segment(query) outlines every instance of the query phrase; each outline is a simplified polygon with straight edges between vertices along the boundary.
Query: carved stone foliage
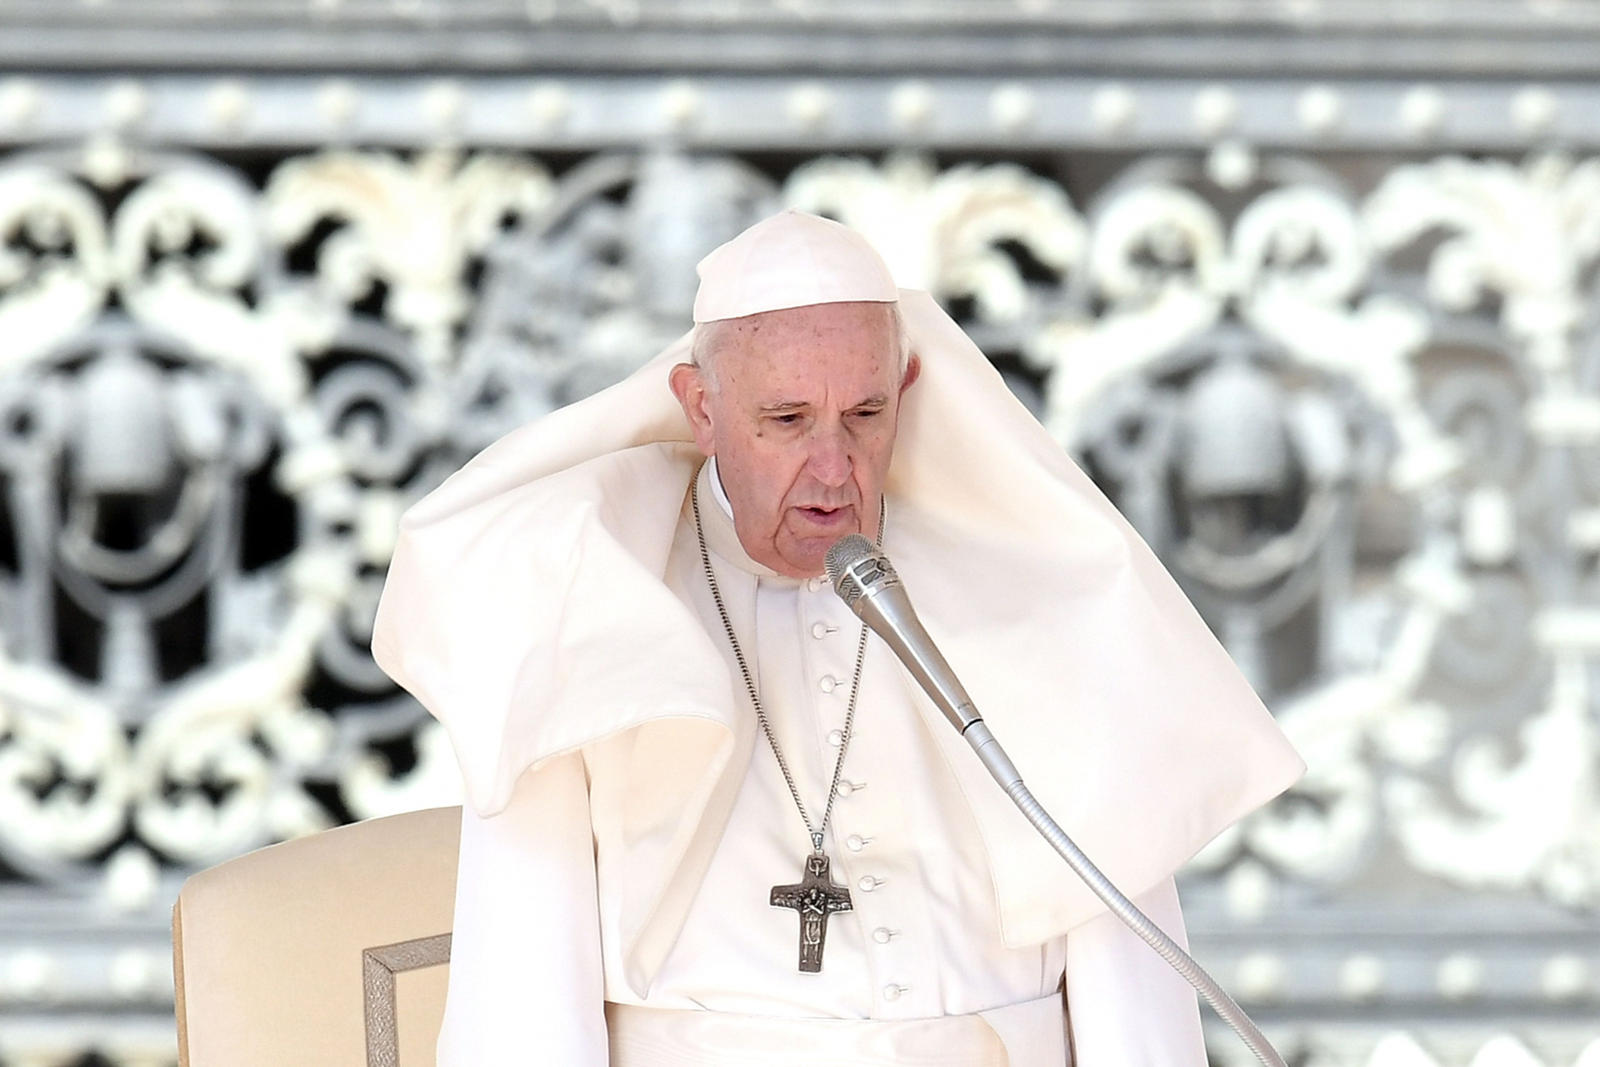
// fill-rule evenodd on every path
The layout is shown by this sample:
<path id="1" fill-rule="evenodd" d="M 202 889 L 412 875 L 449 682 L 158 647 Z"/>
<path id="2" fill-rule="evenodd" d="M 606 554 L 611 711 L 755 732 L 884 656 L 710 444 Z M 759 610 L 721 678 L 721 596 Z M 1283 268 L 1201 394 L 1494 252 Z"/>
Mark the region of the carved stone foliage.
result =
<path id="1" fill-rule="evenodd" d="M 311 787 L 322 781 L 353 816 L 393 807 L 401 797 L 367 751 L 372 741 L 410 731 L 416 715 L 396 702 L 364 648 L 398 509 L 471 453 L 457 399 L 439 383 L 470 301 L 465 274 L 509 213 L 533 212 L 549 197 L 549 180 L 530 162 L 433 156 L 416 161 L 335 153 L 284 163 L 259 190 L 228 169 L 194 158 L 118 150 L 97 155 L 21 153 L 0 170 L 0 210 L 7 235 L 0 306 L 8 340 L 3 406 L 6 507 L 4 740 L 0 742 L 0 856 L 36 880 L 82 878 L 111 848 L 193 866 L 339 821 Z M 377 315 L 360 303 L 385 290 Z"/>
<path id="2" fill-rule="evenodd" d="M 5 886 L 62 901 L 87 891 L 128 916 L 157 912 L 174 877 L 258 845 L 356 818 L 460 799 L 444 732 L 374 667 L 366 647 L 399 512 L 506 430 L 621 379 L 687 327 L 697 259 L 749 223 L 784 204 L 830 214 L 865 231 L 905 285 L 927 288 L 956 313 L 1028 405 L 1160 554 L 1311 764 L 1304 783 L 1205 848 L 1185 877 L 1190 925 L 1223 980 L 1305 1064 L 1575 1063 L 1600 1047 L 1556 1027 L 1539 1039 L 1468 1033 L 1473 997 L 1544 1004 L 1561 1021 L 1596 1007 L 1594 910 L 1600 902 L 1600 742 L 1591 687 L 1600 524 L 1600 332 L 1591 295 L 1600 248 L 1600 164 L 1545 152 L 1515 162 L 1446 156 L 1391 166 L 1362 181 L 1327 162 L 1222 141 L 1206 153 L 1122 159 L 1091 182 L 1013 160 L 939 158 L 914 152 L 765 159 L 659 148 L 554 158 L 519 151 L 321 149 L 256 166 L 96 139 L 82 149 L 27 149 L 0 158 L 0 866 Z M 1390 999 L 1456 1015 L 1458 1045 L 1314 1021 Z M 1469 952 L 1456 941 L 1483 914 L 1535 937 Z M 1389 934 L 1365 948 L 1341 943 L 1373 918 Z M 28 989 L 53 988 L 46 959 Z"/>

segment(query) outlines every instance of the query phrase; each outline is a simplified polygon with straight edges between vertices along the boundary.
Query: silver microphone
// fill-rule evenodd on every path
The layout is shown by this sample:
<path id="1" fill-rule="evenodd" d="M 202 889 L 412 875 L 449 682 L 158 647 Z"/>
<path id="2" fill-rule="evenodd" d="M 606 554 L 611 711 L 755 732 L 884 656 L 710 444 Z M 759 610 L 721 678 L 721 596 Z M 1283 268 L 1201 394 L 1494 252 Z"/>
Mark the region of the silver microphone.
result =
<path id="1" fill-rule="evenodd" d="M 861 620 L 887 643 L 948 720 L 962 734 L 992 776 L 1041 835 L 1109 909 L 1146 942 L 1209 1003 L 1266 1067 L 1285 1067 L 1284 1061 L 1248 1016 L 1191 956 L 1136 906 L 1084 854 L 1032 794 L 919 621 L 899 577 L 880 548 L 858 533 L 840 538 L 827 552 L 824 565 L 837 593 Z"/>
<path id="2" fill-rule="evenodd" d="M 836 541 L 826 554 L 825 568 L 837 594 L 890 647 L 952 725 L 962 733 L 982 719 L 972 701 L 918 619 L 897 573 L 881 550 L 862 534 L 850 534 Z"/>

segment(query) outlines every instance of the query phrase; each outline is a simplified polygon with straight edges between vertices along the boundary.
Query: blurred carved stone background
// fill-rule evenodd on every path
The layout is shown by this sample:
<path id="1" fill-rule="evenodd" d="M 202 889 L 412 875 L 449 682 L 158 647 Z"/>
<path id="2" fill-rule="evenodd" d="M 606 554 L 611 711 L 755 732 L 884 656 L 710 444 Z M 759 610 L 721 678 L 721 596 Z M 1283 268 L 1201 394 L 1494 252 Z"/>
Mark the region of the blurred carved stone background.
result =
<path id="1" fill-rule="evenodd" d="M 365 647 L 399 512 L 502 432 L 619 379 L 687 327 L 698 257 L 780 204 L 827 213 L 868 232 L 906 285 L 929 288 L 964 322 L 1029 406 L 1157 549 L 1311 763 L 1303 784 L 1205 849 L 1181 881 L 1195 954 L 1301 1067 L 1600 1067 L 1600 702 L 1592 693 L 1600 634 L 1600 10 L 1578 0 L 1142 0 L 527 0 L 9 0 L 0 19 L 0 1066 L 175 1063 L 167 919 L 188 872 L 257 846 L 351 820 L 459 800 L 449 742 L 376 668 Z M 1246 1064 L 1248 1052 L 1206 1012 L 1215 1063 Z"/>

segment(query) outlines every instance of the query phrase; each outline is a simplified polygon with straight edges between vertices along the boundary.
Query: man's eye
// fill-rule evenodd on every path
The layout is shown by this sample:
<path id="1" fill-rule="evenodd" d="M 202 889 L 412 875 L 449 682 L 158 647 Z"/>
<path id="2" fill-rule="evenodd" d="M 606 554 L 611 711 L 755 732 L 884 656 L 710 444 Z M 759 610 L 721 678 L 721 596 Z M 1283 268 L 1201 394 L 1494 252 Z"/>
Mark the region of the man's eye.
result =
<path id="1" fill-rule="evenodd" d="M 870 409 L 853 412 L 854 415 L 864 418 L 869 418 L 881 414 L 881 409 Z"/>
<path id="2" fill-rule="evenodd" d="M 774 416 L 775 420 L 784 425 L 790 425 L 799 422 L 801 417 L 798 413 L 786 413 Z"/>

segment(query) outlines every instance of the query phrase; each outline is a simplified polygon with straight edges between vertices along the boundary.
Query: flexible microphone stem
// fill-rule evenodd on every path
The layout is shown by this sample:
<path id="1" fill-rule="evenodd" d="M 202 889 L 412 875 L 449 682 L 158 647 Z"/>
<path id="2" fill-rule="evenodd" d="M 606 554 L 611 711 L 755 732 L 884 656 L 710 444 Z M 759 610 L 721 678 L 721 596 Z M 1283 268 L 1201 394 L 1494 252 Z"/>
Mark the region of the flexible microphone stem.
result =
<path id="1" fill-rule="evenodd" d="M 981 762 L 1036 829 L 1109 909 L 1187 980 L 1266 1067 L 1287 1067 L 1283 1060 L 1248 1016 L 1199 964 L 1128 899 L 1076 845 L 1027 789 L 1020 775 L 916 617 L 897 574 L 883 553 L 863 536 L 856 534 L 841 538 L 827 553 L 826 569 L 840 598 L 889 646 L 953 726 L 971 744 Z"/>
<path id="2" fill-rule="evenodd" d="M 1109 909 L 1147 943 L 1203 997 L 1266 1067 L 1286 1067 L 1284 1061 L 1250 1018 L 1192 957 L 1142 912 L 1093 864 L 1034 797 L 987 725 L 980 717 L 971 723 L 963 733 L 981 761 L 1028 820 Z"/>

